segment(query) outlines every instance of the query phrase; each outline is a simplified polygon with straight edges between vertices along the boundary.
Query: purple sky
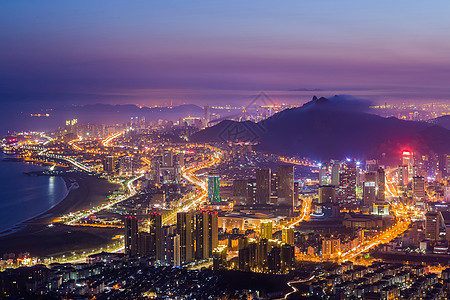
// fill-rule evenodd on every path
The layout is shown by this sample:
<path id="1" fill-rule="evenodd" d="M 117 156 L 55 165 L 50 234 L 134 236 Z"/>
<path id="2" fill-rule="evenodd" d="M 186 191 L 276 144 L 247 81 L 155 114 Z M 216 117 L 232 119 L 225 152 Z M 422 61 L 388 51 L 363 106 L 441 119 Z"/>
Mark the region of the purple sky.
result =
<path id="1" fill-rule="evenodd" d="M 54 103 L 90 103 L 95 102 L 152 104 L 183 103 L 214 104 L 225 103 L 236 104 L 249 99 L 260 91 L 264 91 L 280 102 L 298 103 L 308 101 L 312 95 L 352 94 L 371 99 L 387 101 L 426 100 L 448 100 L 450 76 L 450 17 L 450 2 L 446 1 L 373 1 L 242 1 L 70 1 L 0 1 L 0 102 L 44 101 Z M 301 91 L 315 89 L 320 91 Z"/>

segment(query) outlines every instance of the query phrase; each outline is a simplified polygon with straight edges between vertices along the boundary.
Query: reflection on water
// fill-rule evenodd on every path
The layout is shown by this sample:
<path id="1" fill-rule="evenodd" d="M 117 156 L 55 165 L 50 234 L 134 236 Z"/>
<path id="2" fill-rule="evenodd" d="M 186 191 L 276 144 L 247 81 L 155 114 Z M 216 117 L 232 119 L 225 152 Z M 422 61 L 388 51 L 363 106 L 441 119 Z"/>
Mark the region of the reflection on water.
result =
<path id="1" fill-rule="evenodd" d="M 3 161 L 4 156 L 0 154 L 0 232 L 10 228 L 17 224 L 42 213 L 54 206 L 66 196 L 67 190 L 63 179 L 59 177 L 37 176 L 29 176 L 23 173 L 25 172 L 42 170 L 43 167 L 35 165 L 17 162 Z"/>

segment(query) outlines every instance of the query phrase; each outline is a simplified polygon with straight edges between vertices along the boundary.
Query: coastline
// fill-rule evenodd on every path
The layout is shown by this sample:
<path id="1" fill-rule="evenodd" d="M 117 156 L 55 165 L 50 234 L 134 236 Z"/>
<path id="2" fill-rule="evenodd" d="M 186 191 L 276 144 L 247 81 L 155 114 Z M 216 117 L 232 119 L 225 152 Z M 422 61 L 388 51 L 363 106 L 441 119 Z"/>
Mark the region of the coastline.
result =
<path id="1" fill-rule="evenodd" d="M 105 237 L 109 238 L 108 232 L 112 232 L 112 230 L 101 230 L 89 228 L 80 228 L 76 226 L 69 226 L 62 224 L 58 224 L 52 227 L 48 227 L 56 218 L 71 211 L 76 211 L 86 209 L 101 204 L 106 200 L 106 196 L 113 191 L 120 188 L 120 185 L 115 185 L 104 179 L 78 172 L 64 174 L 60 176 L 64 179 L 68 193 L 65 197 L 54 206 L 48 210 L 17 225 L 8 231 L 4 231 L 0 238 L 0 254 L 13 252 L 11 253 L 29 252 L 33 255 L 43 256 L 57 253 L 69 248 L 75 250 L 79 247 L 86 247 L 86 244 L 99 243 L 105 243 Z M 47 247 L 42 247 L 43 242 Z"/>

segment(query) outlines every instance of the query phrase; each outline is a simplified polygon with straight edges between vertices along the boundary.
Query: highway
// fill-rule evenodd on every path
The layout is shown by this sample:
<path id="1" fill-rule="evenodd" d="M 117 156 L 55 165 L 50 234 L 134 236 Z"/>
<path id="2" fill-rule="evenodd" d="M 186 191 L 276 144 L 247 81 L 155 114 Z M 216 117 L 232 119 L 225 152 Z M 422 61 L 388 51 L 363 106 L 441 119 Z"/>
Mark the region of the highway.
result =
<path id="1" fill-rule="evenodd" d="M 221 162 L 222 154 L 219 149 L 215 149 L 214 154 L 210 159 L 204 163 L 194 167 L 192 167 L 183 171 L 182 175 L 184 179 L 196 187 L 199 193 L 195 195 L 187 196 L 188 198 L 184 200 L 182 206 L 171 211 L 165 214 L 162 219 L 163 225 L 176 224 L 176 217 L 178 212 L 189 211 L 193 209 L 200 204 L 205 201 L 208 194 L 207 182 L 199 179 L 195 174 L 198 170 L 211 167 Z"/>

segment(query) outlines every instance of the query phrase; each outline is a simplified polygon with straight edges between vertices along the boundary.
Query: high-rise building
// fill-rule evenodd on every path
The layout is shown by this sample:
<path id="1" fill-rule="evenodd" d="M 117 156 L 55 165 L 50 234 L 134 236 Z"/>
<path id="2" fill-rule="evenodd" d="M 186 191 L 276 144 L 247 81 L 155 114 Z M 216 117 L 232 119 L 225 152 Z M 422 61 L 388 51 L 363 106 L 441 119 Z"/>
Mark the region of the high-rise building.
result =
<path id="1" fill-rule="evenodd" d="M 149 232 L 151 236 L 151 245 L 150 250 L 151 256 L 155 257 L 158 261 L 162 261 L 162 236 L 161 238 L 162 230 L 162 218 L 161 214 L 157 213 L 150 213 L 149 216 Z"/>
<path id="2" fill-rule="evenodd" d="M 273 222 L 270 220 L 261 220 L 260 223 L 260 235 L 262 239 L 268 239 L 266 240 L 272 239 L 272 232 Z"/>
<path id="3" fill-rule="evenodd" d="M 150 257 L 152 256 L 151 251 L 151 244 L 152 244 L 151 240 L 151 236 L 149 232 L 144 231 L 140 231 L 138 234 L 138 255 L 144 257 Z"/>
<path id="4" fill-rule="evenodd" d="M 378 169 L 378 160 L 374 159 L 372 160 L 367 160 L 366 163 L 366 171 L 369 172 L 376 172 Z"/>
<path id="5" fill-rule="evenodd" d="M 162 166 L 165 167 L 172 167 L 174 165 L 173 158 L 173 152 L 170 150 L 164 150 L 163 153 L 162 162 Z"/>
<path id="6" fill-rule="evenodd" d="M 445 187 L 444 185 L 444 202 L 446 203 L 450 203 L 450 185 L 446 185 Z"/>
<path id="7" fill-rule="evenodd" d="M 385 172 L 383 168 L 381 167 L 379 167 L 377 171 L 377 200 L 380 202 L 385 202 L 385 193 L 386 189 L 385 184 Z"/>
<path id="8" fill-rule="evenodd" d="M 406 165 L 408 168 L 408 181 L 410 181 L 414 175 L 414 159 L 413 154 L 412 152 L 408 150 L 404 150 L 402 154 L 402 165 Z"/>
<path id="9" fill-rule="evenodd" d="M 218 217 L 217 213 L 203 211 L 196 214 L 196 226 L 195 230 L 196 244 L 196 259 L 200 260 L 212 257 L 212 252 L 218 245 Z"/>
<path id="10" fill-rule="evenodd" d="M 322 165 L 319 165 L 319 185 L 326 185 L 330 184 L 330 178 L 329 169 L 328 165 L 324 164 L 320 164 Z"/>
<path id="11" fill-rule="evenodd" d="M 270 203 L 272 204 L 276 204 L 278 200 L 278 195 L 277 191 L 278 187 L 278 176 L 276 172 L 272 172 L 271 177 L 271 197 Z"/>
<path id="12" fill-rule="evenodd" d="M 138 221 L 136 217 L 132 216 L 126 216 L 124 221 L 125 225 L 125 253 L 130 256 L 136 256 L 138 253 Z"/>
<path id="13" fill-rule="evenodd" d="M 184 166 L 184 152 L 178 152 L 174 157 L 174 164 L 178 163 L 178 164 L 182 169 Z"/>
<path id="14" fill-rule="evenodd" d="M 261 204 L 264 205 L 270 203 L 271 189 L 271 170 L 269 169 L 257 169 L 256 172 L 256 200 L 257 204 Z"/>
<path id="15" fill-rule="evenodd" d="M 442 167 L 443 175 L 444 176 L 448 178 L 450 178 L 450 154 L 444 154 L 443 157 Z"/>
<path id="16" fill-rule="evenodd" d="M 188 263 L 193 261 L 194 255 L 194 219 L 191 212 L 179 212 L 177 215 L 177 232 L 180 236 L 180 257 L 181 263 Z"/>
<path id="17" fill-rule="evenodd" d="M 248 195 L 247 202 L 248 205 L 256 204 L 256 179 L 251 179 L 247 180 L 247 191 Z"/>
<path id="18" fill-rule="evenodd" d="M 204 106 L 204 117 L 205 127 L 208 127 L 208 124 L 211 120 L 211 116 L 210 107 L 208 106 Z"/>
<path id="19" fill-rule="evenodd" d="M 290 226 L 288 227 L 283 227 L 282 230 L 282 242 L 286 244 L 293 245 L 294 245 L 294 228 Z"/>
<path id="20" fill-rule="evenodd" d="M 339 185 L 340 179 L 339 181 L 340 175 L 340 170 L 342 163 L 338 161 L 332 161 L 331 172 L 331 185 L 338 187 Z"/>
<path id="21" fill-rule="evenodd" d="M 348 160 L 343 169 L 341 169 L 339 179 L 340 180 L 338 190 L 338 202 L 355 203 L 356 201 L 357 174 L 356 162 L 353 160 Z"/>
<path id="22" fill-rule="evenodd" d="M 408 166 L 406 165 L 399 165 L 398 168 L 397 172 L 398 182 L 398 186 L 401 187 L 406 187 L 408 184 Z"/>
<path id="23" fill-rule="evenodd" d="M 421 202 L 424 200 L 425 196 L 425 181 L 424 177 L 418 176 L 414 176 L 413 179 L 413 198 L 415 202 Z"/>
<path id="24" fill-rule="evenodd" d="M 326 185 L 322 186 L 319 186 L 318 191 L 319 197 L 318 202 L 319 204 L 326 203 L 335 203 L 336 201 L 336 194 L 335 187 L 331 185 Z"/>
<path id="25" fill-rule="evenodd" d="M 131 176 L 133 173 L 132 161 L 132 157 L 130 156 L 122 156 L 121 158 L 120 156 L 119 167 L 119 172 L 121 176 Z"/>
<path id="26" fill-rule="evenodd" d="M 284 272 L 289 271 L 294 269 L 295 265 L 295 247 L 291 244 L 283 244 L 281 248 L 281 270 Z"/>
<path id="27" fill-rule="evenodd" d="M 220 245 L 214 249 L 213 252 L 212 256 L 213 258 L 213 270 L 215 270 L 226 269 L 227 265 L 227 247 L 223 245 Z"/>
<path id="28" fill-rule="evenodd" d="M 300 182 L 298 181 L 294 181 L 294 206 L 298 206 L 299 205 L 300 195 Z"/>
<path id="29" fill-rule="evenodd" d="M 104 172 L 109 173 L 113 173 L 117 172 L 117 158 L 113 156 L 108 156 L 104 159 L 103 166 Z"/>
<path id="30" fill-rule="evenodd" d="M 365 180 L 363 186 L 363 203 L 365 206 L 372 207 L 372 206 L 376 201 L 376 195 L 377 189 L 376 184 L 377 186 L 377 172 L 371 171 L 373 172 L 367 172 L 365 175 Z"/>
<path id="31" fill-rule="evenodd" d="M 430 211 L 426 213 L 425 218 L 426 216 L 425 227 L 425 237 L 430 240 L 435 241 L 439 240 L 439 223 L 440 219 L 439 218 L 439 214 L 436 212 L 432 212 Z"/>
<path id="32" fill-rule="evenodd" d="M 268 264 L 268 268 L 269 272 L 275 274 L 280 272 L 281 270 L 281 248 L 276 246 L 272 248 L 268 254 L 268 260 L 267 258 Z"/>
<path id="33" fill-rule="evenodd" d="M 278 198 L 278 205 L 283 206 L 294 207 L 294 167 L 291 165 L 282 165 L 278 167 L 277 173 L 278 181 L 278 186 L 277 190 Z"/>
<path id="34" fill-rule="evenodd" d="M 220 196 L 220 177 L 218 173 L 216 172 L 210 172 L 208 175 L 208 198 L 211 203 L 216 203 L 221 201 Z"/>
<path id="35" fill-rule="evenodd" d="M 248 194 L 248 189 L 247 180 L 234 180 L 232 186 L 232 198 L 235 205 L 243 205 L 247 204 Z"/>

